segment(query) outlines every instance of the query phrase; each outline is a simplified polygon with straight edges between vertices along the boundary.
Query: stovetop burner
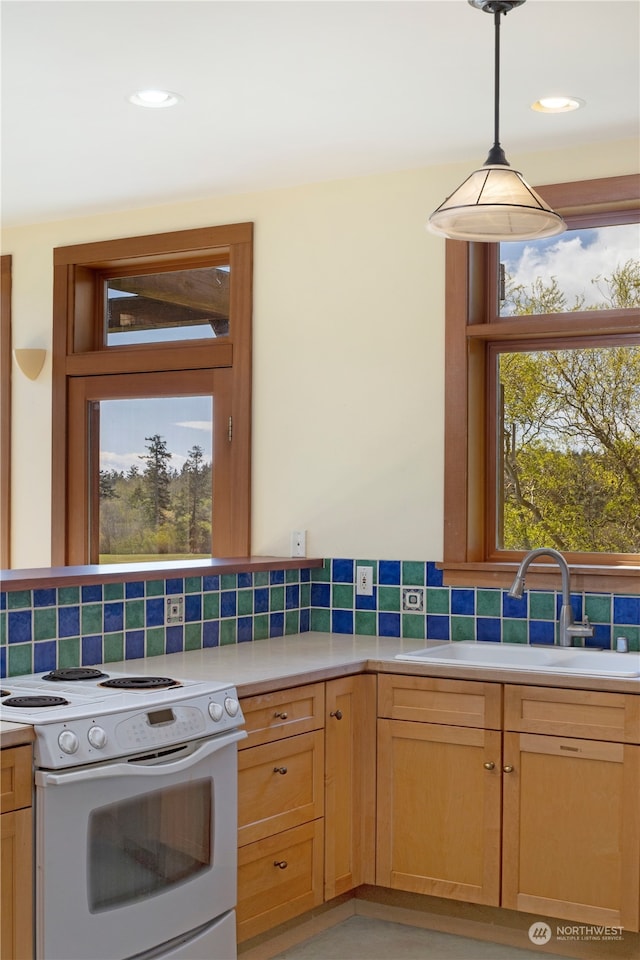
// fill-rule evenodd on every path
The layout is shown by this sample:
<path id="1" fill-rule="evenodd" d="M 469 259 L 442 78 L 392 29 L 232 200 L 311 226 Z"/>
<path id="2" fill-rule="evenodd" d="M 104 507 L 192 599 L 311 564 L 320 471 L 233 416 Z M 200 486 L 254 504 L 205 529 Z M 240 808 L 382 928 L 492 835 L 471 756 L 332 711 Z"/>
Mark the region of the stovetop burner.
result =
<path id="1" fill-rule="evenodd" d="M 61 697 L 54 696 L 26 695 L 24 696 L 18 696 L 10 697 L 3 701 L 3 706 L 7 707 L 22 708 L 26 709 L 33 708 L 39 708 L 56 707 L 68 705 L 69 701 Z"/>
<path id="2" fill-rule="evenodd" d="M 136 677 L 119 677 L 106 680 L 99 685 L 102 687 L 115 688 L 123 690 L 144 690 L 163 689 L 173 687 L 180 686 L 179 682 L 171 678 L 148 676 L 140 676 Z"/>
<path id="3" fill-rule="evenodd" d="M 74 667 L 72 668 L 60 668 L 52 671 L 43 676 L 42 679 L 48 681 L 77 681 L 98 679 L 109 675 L 98 669 L 90 667 Z"/>

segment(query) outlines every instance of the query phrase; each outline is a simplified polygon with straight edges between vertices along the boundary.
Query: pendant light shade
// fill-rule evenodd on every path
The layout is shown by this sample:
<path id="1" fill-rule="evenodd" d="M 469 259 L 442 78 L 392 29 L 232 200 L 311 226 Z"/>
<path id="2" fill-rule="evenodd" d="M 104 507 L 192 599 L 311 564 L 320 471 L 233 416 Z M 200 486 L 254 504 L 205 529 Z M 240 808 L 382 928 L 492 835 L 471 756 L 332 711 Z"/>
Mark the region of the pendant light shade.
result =
<path id="1" fill-rule="evenodd" d="M 473 172 L 431 215 L 427 224 L 428 231 L 453 239 L 490 242 L 513 241 L 549 237 L 564 232 L 566 225 L 561 216 L 550 209 L 533 189 L 529 186 L 520 173 L 509 166 L 499 141 L 499 39 L 500 17 L 525 0 L 469 0 L 470 4 L 494 15 L 495 33 L 495 95 L 494 102 L 495 130 L 494 143 L 483 166 Z"/>

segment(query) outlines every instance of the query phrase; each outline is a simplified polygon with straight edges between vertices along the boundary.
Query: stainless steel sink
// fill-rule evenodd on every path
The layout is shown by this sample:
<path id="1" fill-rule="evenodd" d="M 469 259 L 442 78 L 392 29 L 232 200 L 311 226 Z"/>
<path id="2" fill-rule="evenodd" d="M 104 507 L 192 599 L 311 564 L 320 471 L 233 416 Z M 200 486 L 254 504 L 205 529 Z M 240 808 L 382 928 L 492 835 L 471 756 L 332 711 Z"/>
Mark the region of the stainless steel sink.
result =
<path id="1" fill-rule="evenodd" d="M 552 646 L 532 646 L 525 644 L 486 642 L 451 642 L 412 652 L 396 654 L 396 659 L 407 661 L 504 668 L 520 670 L 549 672 L 589 676 L 622 677 L 640 677 L 640 653 L 619 654 L 611 651 Z"/>

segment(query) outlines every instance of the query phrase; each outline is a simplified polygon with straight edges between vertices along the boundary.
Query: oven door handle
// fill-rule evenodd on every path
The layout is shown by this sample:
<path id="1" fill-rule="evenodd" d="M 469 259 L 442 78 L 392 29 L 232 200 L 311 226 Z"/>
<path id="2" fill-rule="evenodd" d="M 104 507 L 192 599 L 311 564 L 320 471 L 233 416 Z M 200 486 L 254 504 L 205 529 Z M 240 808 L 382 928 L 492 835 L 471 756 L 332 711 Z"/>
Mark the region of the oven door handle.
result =
<path id="1" fill-rule="evenodd" d="M 225 747 L 247 737 L 245 730 L 234 730 L 205 741 L 187 756 L 175 761 L 162 761 L 156 764 L 141 763 L 137 764 L 134 759 L 128 762 L 97 764 L 60 773 L 52 773 L 38 770 L 35 775 L 35 782 L 37 786 L 43 787 L 103 779 L 109 779 L 119 776 L 157 777 L 187 770 Z"/>

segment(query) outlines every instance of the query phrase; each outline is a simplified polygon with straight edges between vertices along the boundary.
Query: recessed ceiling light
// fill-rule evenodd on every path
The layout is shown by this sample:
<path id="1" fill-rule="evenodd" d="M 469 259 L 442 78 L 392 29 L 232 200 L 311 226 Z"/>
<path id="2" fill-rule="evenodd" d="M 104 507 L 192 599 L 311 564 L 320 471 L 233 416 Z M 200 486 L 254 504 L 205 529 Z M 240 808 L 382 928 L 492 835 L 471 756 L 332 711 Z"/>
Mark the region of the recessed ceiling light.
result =
<path id="1" fill-rule="evenodd" d="M 151 108 L 160 108 L 172 106 L 176 104 L 182 99 L 179 95 L 166 90 L 154 89 L 147 89 L 138 91 L 129 97 L 130 102 L 136 105 Z"/>
<path id="2" fill-rule="evenodd" d="M 546 113 L 560 113 L 569 112 L 580 108 L 585 105 L 585 101 L 575 97 L 561 96 L 553 96 L 541 98 L 531 105 L 531 108 L 536 111 Z"/>

